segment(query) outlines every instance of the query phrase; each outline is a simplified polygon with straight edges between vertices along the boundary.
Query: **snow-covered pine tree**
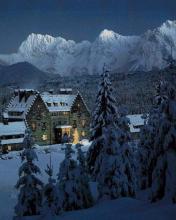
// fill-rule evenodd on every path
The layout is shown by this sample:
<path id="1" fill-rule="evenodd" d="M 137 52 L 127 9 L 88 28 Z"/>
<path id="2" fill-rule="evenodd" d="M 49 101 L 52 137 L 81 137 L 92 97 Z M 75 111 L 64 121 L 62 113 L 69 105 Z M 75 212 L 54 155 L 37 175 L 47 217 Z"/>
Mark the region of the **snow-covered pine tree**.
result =
<path id="1" fill-rule="evenodd" d="M 105 137 L 104 145 L 96 161 L 95 166 L 95 172 L 98 173 L 96 179 L 98 183 L 99 198 L 106 198 L 115 199 L 121 197 L 135 197 L 135 190 L 136 186 L 134 164 L 132 150 L 128 143 L 130 139 L 128 129 L 128 120 L 123 113 L 121 113 L 117 123 L 118 127 L 110 125 L 102 130 Z"/>
<path id="2" fill-rule="evenodd" d="M 40 214 L 42 199 L 42 194 L 41 192 L 43 184 L 36 176 L 37 173 L 40 173 L 40 168 L 32 162 L 37 158 L 38 160 L 37 155 L 33 148 L 32 149 L 33 143 L 31 133 L 28 129 L 25 135 L 25 148 L 21 155 L 22 161 L 23 163 L 19 169 L 19 179 L 16 185 L 16 188 L 21 190 L 20 191 L 18 198 L 18 202 L 16 206 L 15 207 L 15 214 L 18 216 L 27 216 L 36 215 Z"/>
<path id="3" fill-rule="evenodd" d="M 56 181 L 53 177 L 53 166 L 52 168 L 51 163 L 50 161 L 50 165 L 47 165 L 47 169 L 45 171 L 48 176 L 48 183 L 44 186 L 43 191 L 43 201 L 42 212 L 44 216 L 49 216 L 58 215 L 60 213 L 61 209 L 59 202 L 58 193 L 58 191 L 56 185 Z"/>
<path id="4" fill-rule="evenodd" d="M 156 136 L 158 132 L 160 120 L 161 116 L 162 118 L 161 106 L 163 102 L 167 99 L 167 84 L 165 81 L 161 81 L 157 84 L 156 89 L 156 95 L 154 99 L 153 107 L 151 109 L 147 118 L 147 122 L 141 130 L 140 140 L 138 145 L 138 149 L 139 149 L 137 157 L 138 157 L 138 185 L 141 190 L 151 187 L 152 181 L 152 175 L 154 167 L 156 163 L 156 159 L 158 154 L 158 148 L 155 148 L 155 142 Z"/>
<path id="5" fill-rule="evenodd" d="M 79 165 L 83 171 L 83 172 L 87 172 L 87 168 L 85 155 L 83 151 L 82 152 L 82 147 L 83 145 L 79 143 L 78 142 L 75 146 L 75 147 L 77 150 L 77 160 L 79 161 Z"/>
<path id="6" fill-rule="evenodd" d="M 82 189 L 81 187 L 83 196 L 85 207 L 87 207 L 87 208 L 92 206 L 93 204 L 93 199 L 90 188 L 89 181 L 88 171 L 87 167 L 86 160 L 84 153 L 81 148 L 82 146 L 79 142 L 76 146 L 77 150 L 77 159 L 79 162 L 79 166 L 78 164 L 80 171 L 80 178 Z"/>
<path id="7" fill-rule="evenodd" d="M 119 107 L 119 117 L 117 122 L 118 130 L 118 142 L 120 146 L 120 149 L 121 155 L 118 156 L 121 157 L 122 157 L 122 167 L 124 167 L 124 171 L 127 178 L 127 184 L 128 188 L 126 191 L 125 196 L 129 196 L 134 197 L 136 192 L 136 172 L 137 170 L 135 154 L 134 150 L 130 144 L 131 138 L 130 132 L 130 128 L 129 126 L 130 122 L 129 118 L 126 117 L 127 113 L 127 109 L 125 107 L 121 107 L 120 109 Z"/>
<path id="8" fill-rule="evenodd" d="M 106 134 L 106 136 L 104 140 L 105 144 L 98 157 L 95 166 L 95 172 L 97 168 L 99 171 L 96 179 L 98 183 L 98 187 L 99 197 L 100 199 L 104 198 L 115 199 L 120 197 L 133 196 L 134 196 L 134 186 L 130 185 L 133 180 L 130 178 L 134 178 L 131 175 L 129 161 L 127 161 L 128 153 L 127 146 L 120 146 L 120 145 L 117 140 L 118 133 L 118 129 L 113 129 L 115 128 L 110 126 L 106 128 L 104 128 L 104 134 Z M 126 155 L 123 154 L 126 153 Z"/>
<path id="9" fill-rule="evenodd" d="M 81 209 L 89 207 L 87 201 L 85 201 L 85 198 L 87 194 L 87 191 L 86 193 L 83 184 L 82 186 L 81 175 L 81 170 L 77 163 L 77 161 L 72 158 L 72 151 L 71 144 L 66 144 L 65 154 L 65 158 L 60 165 L 60 167 L 58 177 L 58 184 L 59 196 L 61 203 L 62 209 L 65 211 Z"/>
<path id="10" fill-rule="evenodd" d="M 94 171 L 94 166 L 97 158 L 100 152 L 104 145 L 104 140 L 103 129 L 108 126 L 112 123 L 116 123 L 117 113 L 116 102 L 114 97 L 113 96 L 113 91 L 111 83 L 109 77 L 109 73 L 108 71 L 104 69 L 102 74 L 101 76 L 101 80 L 99 85 L 99 89 L 96 100 L 95 110 L 92 117 L 91 130 L 91 136 L 90 141 L 92 141 L 92 143 L 88 151 L 87 156 L 87 162 L 88 168 L 90 173 L 96 175 Z M 115 120 L 110 120 L 113 118 Z"/>
<path id="11" fill-rule="evenodd" d="M 154 202 L 163 198 L 166 198 L 176 203 L 176 177 L 175 173 L 176 169 L 176 93 L 174 89 L 168 86 L 168 97 L 162 104 L 162 118 L 161 116 L 158 132 L 156 136 L 155 145 L 155 149 L 158 149 L 158 154 L 156 160 L 156 165 L 155 165 L 152 177 L 151 197 L 151 201 Z"/>

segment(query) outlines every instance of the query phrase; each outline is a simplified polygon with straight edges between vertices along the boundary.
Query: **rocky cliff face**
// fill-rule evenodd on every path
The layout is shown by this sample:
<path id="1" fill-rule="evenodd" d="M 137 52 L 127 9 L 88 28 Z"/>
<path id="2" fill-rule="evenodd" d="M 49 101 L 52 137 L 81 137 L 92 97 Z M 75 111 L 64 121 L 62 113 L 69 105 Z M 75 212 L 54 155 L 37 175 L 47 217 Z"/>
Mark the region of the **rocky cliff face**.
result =
<path id="1" fill-rule="evenodd" d="M 49 35 L 33 34 L 29 35 L 27 39 L 23 42 L 17 52 L 18 53 L 7 55 L 0 55 L 0 62 L 11 64 L 25 61 L 30 63 L 42 70 L 48 72 L 57 73 L 61 75 L 68 75 L 77 73 L 84 74 L 92 74 L 101 72 L 103 67 L 104 63 L 113 71 L 119 72 L 140 70 L 145 71 L 149 71 L 153 69 L 158 69 L 163 68 L 167 65 L 166 60 L 172 53 L 173 58 L 176 58 L 176 21 L 170 21 L 168 20 L 159 27 L 153 30 L 149 30 L 140 36 L 123 36 L 110 30 L 103 30 L 94 42 L 83 41 L 79 43 L 77 43 L 71 40 L 66 40 L 60 37 L 55 38 Z"/>

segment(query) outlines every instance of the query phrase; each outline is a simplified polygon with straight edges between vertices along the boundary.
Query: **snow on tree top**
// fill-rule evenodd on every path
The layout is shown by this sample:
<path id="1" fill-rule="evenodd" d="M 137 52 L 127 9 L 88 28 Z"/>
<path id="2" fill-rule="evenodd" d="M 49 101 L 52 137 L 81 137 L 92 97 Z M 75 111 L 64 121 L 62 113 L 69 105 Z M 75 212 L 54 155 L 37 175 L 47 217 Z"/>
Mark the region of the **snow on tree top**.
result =
<path id="1" fill-rule="evenodd" d="M 0 123 L 0 136 L 8 135 L 12 135 L 25 134 L 26 126 L 24 121 L 18 121 L 14 122 L 8 122 L 8 124 Z"/>

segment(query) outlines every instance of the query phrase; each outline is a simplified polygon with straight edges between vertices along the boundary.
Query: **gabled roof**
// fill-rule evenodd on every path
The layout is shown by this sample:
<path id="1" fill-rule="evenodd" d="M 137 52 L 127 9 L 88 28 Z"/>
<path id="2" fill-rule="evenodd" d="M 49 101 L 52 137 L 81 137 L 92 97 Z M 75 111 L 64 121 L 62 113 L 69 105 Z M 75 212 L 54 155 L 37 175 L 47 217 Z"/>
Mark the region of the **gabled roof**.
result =
<path id="1" fill-rule="evenodd" d="M 15 94 L 11 100 L 5 112 L 7 112 L 8 113 L 8 117 L 11 118 L 25 119 L 25 117 L 28 112 L 32 106 L 34 102 L 38 96 L 39 94 L 38 92 L 34 90 L 29 90 L 29 89 L 27 90 L 15 90 Z M 31 92 L 31 93 L 26 100 L 25 97 L 24 95 L 20 100 L 20 96 L 19 94 L 23 92 L 27 92 L 27 93 Z M 20 114 L 14 116 L 9 114 L 11 112 L 16 112 Z"/>
<path id="2" fill-rule="evenodd" d="M 5 112 L 7 112 L 9 118 L 14 119 L 12 118 L 19 119 L 25 119 L 26 115 L 29 111 L 38 96 L 40 96 L 42 99 L 49 112 L 63 112 L 63 111 L 67 112 L 71 111 L 71 109 L 78 95 L 80 96 L 83 102 L 87 109 L 88 111 L 88 109 L 82 97 L 79 92 L 76 94 L 54 94 L 47 92 L 45 92 L 40 95 L 38 91 L 32 90 L 16 90 L 14 96 L 11 100 Z M 20 98 L 20 93 L 24 93 L 25 94 L 25 92 L 29 94 L 30 94 L 26 100 L 25 95 Z M 15 113 L 20 113 L 14 115 L 10 114 L 10 112 Z"/>
<path id="3" fill-rule="evenodd" d="M 144 116 L 143 118 L 143 114 L 136 114 L 132 115 L 127 115 L 127 119 L 128 117 L 130 121 L 129 128 L 130 126 L 130 132 L 134 133 L 138 132 L 136 133 L 140 132 L 140 126 L 143 126 L 145 121 Z"/>
<path id="4" fill-rule="evenodd" d="M 8 122 L 8 124 L 5 124 L 1 122 L 0 125 L 0 136 L 14 135 L 25 134 L 26 126 L 25 122 L 23 121 L 18 121 L 14 122 Z"/>
<path id="5" fill-rule="evenodd" d="M 73 104 L 77 96 L 78 95 L 68 94 L 52 94 L 45 92 L 41 94 L 41 96 L 49 111 L 51 112 L 55 112 L 70 111 Z"/>

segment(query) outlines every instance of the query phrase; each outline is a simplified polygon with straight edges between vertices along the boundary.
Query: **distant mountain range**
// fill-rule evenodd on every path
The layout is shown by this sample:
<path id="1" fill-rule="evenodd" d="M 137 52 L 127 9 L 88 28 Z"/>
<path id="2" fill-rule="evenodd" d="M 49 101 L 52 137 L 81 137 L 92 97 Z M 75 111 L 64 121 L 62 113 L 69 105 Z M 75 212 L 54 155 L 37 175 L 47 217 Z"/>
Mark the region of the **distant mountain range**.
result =
<path id="1" fill-rule="evenodd" d="M 29 88 L 34 88 L 40 84 L 50 77 L 49 74 L 42 71 L 36 68 L 36 67 L 29 63 L 25 62 L 20 62 L 22 63 L 13 64 L 8 66 L 0 65 L 0 85 L 12 85 L 14 84 L 24 88 L 24 87 Z"/>
<path id="2" fill-rule="evenodd" d="M 172 54 L 173 58 L 176 59 L 176 21 L 172 21 L 168 20 L 159 27 L 153 30 L 149 30 L 140 36 L 123 36 L 110 30 L 103 30 L 94 42 L 84 41 L 77 43 L 71 40 L 65 40 L 64 38 L 60 37 L 55 38 L 49 35 L 33 34 L 29 35 L 27 39 L 20 46 L 17 53 L 6 55 L 0 55 L 0 63 L 12 64 L 27 61 L 43 71 L 51 73 L 56 73 L 61 75 L 80 74 L 88 74 L 101 73 L 104 63 L 109 67 L 111 71 L 121 72 L 146 71 L 150 71 L 154 69 L 161 69 L 167 66 L 166 59 Z"/>

